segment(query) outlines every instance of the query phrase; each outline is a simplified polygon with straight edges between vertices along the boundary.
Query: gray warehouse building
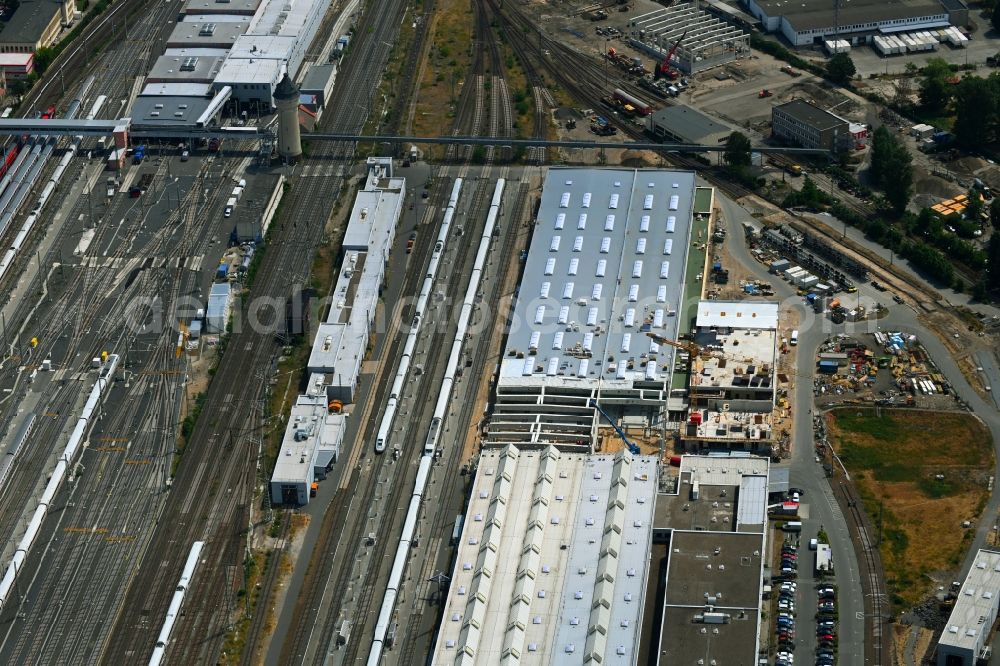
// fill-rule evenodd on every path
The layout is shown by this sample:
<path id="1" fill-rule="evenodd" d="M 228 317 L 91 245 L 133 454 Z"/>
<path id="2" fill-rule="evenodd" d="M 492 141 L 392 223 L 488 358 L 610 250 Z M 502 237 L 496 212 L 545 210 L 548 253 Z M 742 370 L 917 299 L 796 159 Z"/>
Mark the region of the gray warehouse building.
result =
<path id="1" fill-rule="evenodd" d="M 655 344 L 646 331 L 674 340 L 678 329 L 676 312 L 683 295 L 695 189 L 693 172 L 652 170 L 551 168 L 547 174 L 513 317 L 522 324 L 510 331 L 499 370 L 496 401 L 487 438 L 491 444 L 587 446 L 596 426 L 592 398 L 639 427 L 655 422 L 669 394 L 674 364 L 674 348 Z"/>
<path id="2" fill-rule="evenodd" d="M 992 626 L 996 620 L 1000 598 L 1000 552 L 982 549 L 977 554 L 973 564 L 959 592 L 956 602 L 938 642 L 936 666 L 975 666 L 979 659 L 989 660 L 989 639 Z"/>
<path id="3" fill-rule="evenodd" d="M 850 125 L 847 121 L 803 100 L 794 100 L 772 108 L 772 132 L 773 136 L 799 145 L 806 148 L 821 148 L 833 151 L 847 150 L 851 145 Z"/>
<path id="4" fill-rule="evenodd" d="M 650 134 L 659 141 L 698 144 L 719 144 L 725 142 L 733 131 L 730 127 L 713 119 L 705 114 L 691 107 L 683 105 L 673 105 L 656 110 L 648 117 L 647 128 Z"/>
<path id="5" fill-rule="evenodd" d="M 944 27 L 949 25 L 964 26 L 968 21 L 968 8 L 962 0 L 853 0 L 841 4 L 839 12 L 835 13 L 833 3 L 826 0 L 806 0 L 802 2 L 789 2 L 785 0 L 744 0 L 747 12 L 759 19 L 766 31 L 779 33 L 794 46 L 805 46 L 819 43 L 834 36 L 857 44 L 866 42 L 875 35 Z"/>

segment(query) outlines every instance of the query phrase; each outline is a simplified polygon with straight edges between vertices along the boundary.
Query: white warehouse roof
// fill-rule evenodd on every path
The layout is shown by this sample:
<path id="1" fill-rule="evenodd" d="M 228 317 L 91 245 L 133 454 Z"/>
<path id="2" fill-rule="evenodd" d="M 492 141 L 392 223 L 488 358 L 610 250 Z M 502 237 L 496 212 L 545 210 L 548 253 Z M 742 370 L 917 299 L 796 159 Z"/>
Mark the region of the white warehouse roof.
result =
<path id="1" fill-rule="evenodd" d="M 939 640 L 939 646 L 946 646 L 970 651 L 978 656 L 996 617 L 998 604 L 1000 597 L 1000 552 L 982 549 L 977 554 L 973 564 L 962 586 L 954 607 Z"/>
<path id="2" fill-rule="evenodd" d="M 637 659 L 656 490 L 657 465 L 655 456 L 572 454 L 551 447 L 526 452 L 510 446 L 486 449 L 482 454 L 465 520 L 432 663 L 437 666 L 465 663 L 481 666 L 505 664 L 504 654 L 517 654 L 534 664 L 584 663 L 589 654 L 596 664 L 631 665 Z"/>
<path id="3" fill-rule="evenodd" d="M 501 383 L 510 386 L 584 386 L 600 384 L 630 390 L 635 382 L 668 383 L 672 372 L 673 347 L 658 348 L 644 333 L 649 330 L 669 339 L 676 337 L 678 304 L 682 296 L 694 192 L 694 175 L 689 172 L 651 170 L 551 168 L 546 178 L 534 233 L 521 282 L 515 312 L 516 326 L 512 327 L 501 366 Z"/>
<path id="4" fill-rule="evenodd" d="M 778 302 L 744 301 L 728 301 L 707 300 L 699 302 L 696 323 L 697 328 L 776 329 L 777 325 L 779 306 Z"/>

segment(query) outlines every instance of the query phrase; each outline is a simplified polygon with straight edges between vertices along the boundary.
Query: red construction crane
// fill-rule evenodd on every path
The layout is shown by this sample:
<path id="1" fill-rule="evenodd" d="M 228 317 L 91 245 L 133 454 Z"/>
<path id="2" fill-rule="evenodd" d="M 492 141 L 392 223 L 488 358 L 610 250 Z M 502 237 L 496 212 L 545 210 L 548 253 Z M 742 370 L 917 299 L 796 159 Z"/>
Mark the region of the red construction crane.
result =
<path id="1" fill-rule="evenodd" d="M 677 48 L 685 37 L 687 33 L 686 30 L 671 48 L 666 57 L 657 67 L 654 71 L 654 81 L 664 77 L 670 80 L 678 79 L 679 72 L 671 67 L 671 61 Z"/>

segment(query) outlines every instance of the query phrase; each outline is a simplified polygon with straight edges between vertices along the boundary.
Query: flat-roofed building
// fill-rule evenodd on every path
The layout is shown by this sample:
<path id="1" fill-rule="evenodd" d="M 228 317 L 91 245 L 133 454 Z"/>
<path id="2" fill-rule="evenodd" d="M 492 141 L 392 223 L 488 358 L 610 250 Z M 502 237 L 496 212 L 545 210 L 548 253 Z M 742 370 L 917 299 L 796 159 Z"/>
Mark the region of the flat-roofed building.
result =
<path id="1" fill-rule="evenodd" d="M 628 666 L 636 663 L 640 640 L 658 470 L 656 456 L 634 456 L 625 451 L 615 455 L 574 453 L 552 447 L 524 450 L 508 446 L 485 448 L 480 458 L 464 522 L 431 663 L 437 666 L 469 665 L 486 666 L 518 662 L 547 665 L 595 663 Z"/>
<path id="2" fill-rule="evenodd" d="M 500 364 L 496 401 L 487 436 L 490 443 L 524 446 L 560 445 L 589 448 L 598 425 L 592 403 L 596 400 L 614 418 L 627 419 L 640 427 L 656 421 L 666 402 L 674 365 L 674 347 L 657 345 L 646 332 L 675 340 L 678 326 L 676 314 L 683 292 L 692 218 L 694 176 L 690 171 L 551 168 L 546 178 L 531 245 L 524 267 L 511 328 Z"/>
<path id="3" fill-rule="evenodd" d="M 717 120 L 689 106 L 678 104 L 658 109 L 648 116 L 647 129 L 656 139 L 667 142 L 712 145 L 724 143 L 732 133 L 732 128 Z"/>
<path id="4" fill-rule="evenodd" d="M 157 58 L 149 72 L 146 79 L 146 83 L 213 83 L 225 59 L 223 51 L 213 50 L 208 54 L 177 52 L 171 55 L 163 55 Z"/>
<path id="5" fill-rule="evenodd" d="M 759 644 L 769 466 L 768 458 L 749 456 L 712 457 L 684 455 L 676 475 L 668 477 L 671 492 L 657 494 L 654 527 L 653 561 L 667 560 L 665 570 L 652 570 L 647 590 L 663 589 L 662 597 L 650 602 L 662 606 L 660 625 L 646 628 L 647 644 L 640 648 L 638 663 L 653 663 L 649 653 L 655 650 L 655 662 L 665 666 L 690 662 L 695 654 L 705 664 L 756 664 Z"/>
<path id="6" fill-rule="evenodd" d="M 34 71 L 34 53 L 0 53 L 0 72 L 8 79 L 13 79 L 26 77 Z"/>
<path id="7" fill-rule="evenodd" d="M 794 46 L 820 45 L 824 40 L 834 37 L 855 44 L 864 44 L 876 35 L 941 28 L 949 25 L 965 26 L 969 20 L 968 7 L 962 0 L 896 0 L 889 2 L 878 0 L 853 0 L 835 10 L 833 4 L 818 0 L 793 3 L 780 0 L 744 0 L 747 11 L 760 20 L 767 32 L 778 32 Z"/>
<path id="8" fill-rule="evenodd" d="M 53 44 L 63 28 L 72 22 L 76 4 L 68 0 L 21 0 L 11 17 L 3 25 L 3 29 L 0 33 L 0 53 L 31 53 Z"/>
<path id="9" fill-rule="evenodd" d="M 849 122 L 804 100 L 797 99 L 772 107 L 772 132 L 773 136 L 806 148 L 818 148 L 836 152 L 847 150 L 852 146 L 852 135 Z"/>
<path id="10" fill-rule="evenodd" d="M 954 606 L 938 642 L 936 666 L 974 666 L 981 660 L 989 660 L 991 628 L 996 620 L 1000 598 L 1000 551 L 981 549 L 976 555 L 974 562 L 962 585 Z"/>
<path id="11" fill-rule="evenodd" d="M 346 425 L 344 409 L 352 400 L 367 349 L 369 330 L 373 322 L 386 261 L 406 195 L 405 178 L 392 176 L 392 158 L 368 158 L 368 177 L 362 190 L 358 192 L 349 220 L 343 243 L 344 255 L 326 319 L 318 326 L 308 363 L 309 379 L 305 393 L 299 395 L 291 414 L 270 484 L 271 502 L 283 504 L 306 504 L 309 500 L 309 489 L 314 479 L 323 478 L 327 470 L 338 459 Z"/>
<path id="12" fill-rule="evenodd" d="M 226 49 L 232 46 L 238 37 L 245 33 L 250 23 L 250 17 L 240 16 L 238 21 L 220 21 L 208 20 L 196 21 L 186 20 L 177 22 L 166 43 L 166 48 L 219 48 Z"/>
<path id="13" fill-rule="evenodd" d="M 329 3 L 319 0 L 262 0 L 253 15 L 245 34 L 236 39 L 216 79 L 216 90 L 229 85 L 232 89 L 232 97 L 239 101 L 271 104 L 274 90 L 286 71 L 294 79 L 298 72 L 308 48 L 315 36 Z"/>

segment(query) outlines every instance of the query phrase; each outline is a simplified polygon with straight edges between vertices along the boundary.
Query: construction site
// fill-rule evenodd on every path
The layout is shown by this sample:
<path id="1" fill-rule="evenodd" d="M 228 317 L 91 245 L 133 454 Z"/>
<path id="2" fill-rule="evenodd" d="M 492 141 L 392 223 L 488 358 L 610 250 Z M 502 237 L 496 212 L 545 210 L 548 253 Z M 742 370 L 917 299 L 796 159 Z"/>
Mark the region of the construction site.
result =
<path id="1" fill-rule="evenodd" d="M 659 60 L 669 56 L 669 62 L 688 75 L 700 72 L 750 56 L 749 34 L 702 10 L 694 3 L 684 3 L 667 8 L 657 9 L 631 19 L 628 24 L 629 44 Z"/>

